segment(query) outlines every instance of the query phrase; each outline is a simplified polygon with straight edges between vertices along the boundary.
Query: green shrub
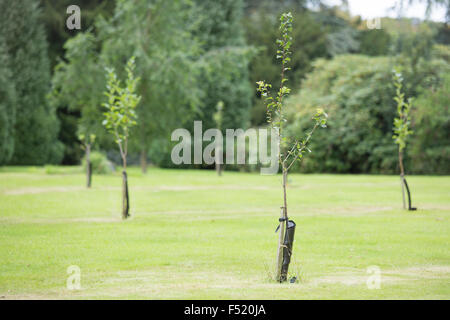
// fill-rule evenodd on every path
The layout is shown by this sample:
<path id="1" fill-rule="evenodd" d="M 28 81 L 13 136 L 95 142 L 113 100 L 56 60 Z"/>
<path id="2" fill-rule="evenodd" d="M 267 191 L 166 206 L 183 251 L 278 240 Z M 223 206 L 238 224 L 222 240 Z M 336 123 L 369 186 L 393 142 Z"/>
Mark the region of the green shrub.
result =
<path id="1" fill-rule="evenodd" d="M 112 164 L 103 153 L 96 151 L 92 151 L 94 152 L 91 152 L 90 158 L 92 165 L 92 169 L 93 173 L 98 174 L 108 174 L 112 172 L 113 172 L 113 166 Z M 84 157 L 82 162 L 84 170 L 85 168 L 86 170 L 86 158 Z"/>
<path id="2" fill-rule="evenodd" d="M 448 136 L 450 129 L 450 115 L 449 111 L 450 101 L 450 72 L 447 70 L 440 83 L 428 90 L 424 90 L 413 103 L 414 108 L 412 114 L 414 133 L 411 140 L 411 148 L 410 155 L 413 160 L 412 167 L 412 171 L 430 174 L 448 174 L 450 169 L 450 142 Z"/>

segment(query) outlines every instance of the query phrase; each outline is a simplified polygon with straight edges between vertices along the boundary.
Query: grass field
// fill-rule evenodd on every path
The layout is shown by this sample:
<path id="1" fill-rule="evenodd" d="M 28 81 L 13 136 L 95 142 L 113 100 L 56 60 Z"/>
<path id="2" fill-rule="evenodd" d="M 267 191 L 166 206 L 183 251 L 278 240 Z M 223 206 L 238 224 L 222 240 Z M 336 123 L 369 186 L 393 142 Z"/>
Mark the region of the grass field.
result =
<path id="1" fill-rule="evenodd" d="M 280 176 L 227 172 L 220 178 L 212 171 L 150 169 L 144 177 L 136 167 L 129 170 L 132 218 L 124 222 L 120 219 L 121 179 L 119 174 L 93 177 L 93 189 L 84 189 L 85 177 L 79 168 L 11 168 L 0 168 L 0 298 L 5 299 L 101 299 L 105 298 L 194 299 L 450 299 L 450 177 L 408 177 L 417 212 L 401 211 L 400 179 L 395 176 L 341 175 L 290 175 L 288 194 L 289 216 L 297 222 L 293 262 L 289 271 L 302 279 L 296 284 L 277 284 L 270 279 L 275 261 L 277 238 L 275 231 L 282 198 Z M 66 288 L 67 268 L 73 264 L 81 268 L 81 289 L 72 291 Z M 381 273 L 381 288 L 370 290 L 366 284 L 368 266 L 379 266 Z"/>

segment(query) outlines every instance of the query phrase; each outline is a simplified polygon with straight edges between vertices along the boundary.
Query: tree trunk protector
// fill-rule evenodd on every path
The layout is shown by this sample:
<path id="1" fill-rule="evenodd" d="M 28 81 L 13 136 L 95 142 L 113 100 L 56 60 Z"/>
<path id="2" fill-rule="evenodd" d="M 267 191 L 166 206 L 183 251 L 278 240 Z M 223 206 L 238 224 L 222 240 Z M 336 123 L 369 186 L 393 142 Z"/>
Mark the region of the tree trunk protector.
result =
<path id="1" fill-rule="evenodd" d="M 129 202 L 129 200 L 128 183 L 126 170 L 122 172 L 123 176 L 123 198 L 122 215 L 123 219 L 127 219 L 130 216 L 129 211 L 130 207 Z"/>
<path id="2" fill-rule="evenodd" d="M 402 180 L 406 188 L 408 199 L 408 210 L 410 211 L 414 211 L 418 209 L 416 207 L 412 207 L 411 202 L 412 202 L 409 187 L 405 178 L 403 177 L 402 176 Z"/>

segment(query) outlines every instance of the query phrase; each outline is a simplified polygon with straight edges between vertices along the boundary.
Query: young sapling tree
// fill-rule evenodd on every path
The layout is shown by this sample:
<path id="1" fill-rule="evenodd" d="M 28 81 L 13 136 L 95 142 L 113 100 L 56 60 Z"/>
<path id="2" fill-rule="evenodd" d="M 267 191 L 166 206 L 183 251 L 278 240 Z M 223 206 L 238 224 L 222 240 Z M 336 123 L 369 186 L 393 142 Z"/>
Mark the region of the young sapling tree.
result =
<path id="1" fill-rule="evenodd" d="M 403 208 L 406 209 L 405 194 L 405 187 L 408 195 L 408 210 L 417 210 L 411 206 L 411 194 L 406 180 L 403 160 L 404 154 L 404 150 L 406 146 L 407 137 L 414 132 L 409 129 L 411 123 L 410 114 L 412 104 L 412 100 L 410 97 L 405 103 L 405 96 L 402 91 L 403 83 L 403 78 L 401 73 L 394 69 L 393 74 L 393 80 L 396 91 L 396 95 L 394 98 L 397 104 L 397 116 L 394 120 L 394 133 L 393 138 L 396 144 L 398 144 L 398 157 L 402 190 Z"/>
<path id="2" fill-rule="evenodd" d="M 106 119 L 102 122 L 110 133 L 114 135 L 115 140 L 118 145 L 123 165 L 123 170 L 122 175 L 123 179 L 122 188 L 122 218 L 125 219 L 129 217 L 129 210 L 130 206 L 129 202 L 128 183 L 126 170 L 127 168 L 127 160 L 128 144 L 130 129 L 138 123 L 136 122 L 137 116 L 135 110 L 139 103 L 141 98 L 136 92 L 139 79 L 134 77 L 135 64 L 135 60 L 133 56 L 128 62 L 126 68 L 127 77 L 124 88 L 113 69 L 107 69 L 108 76 L 107 89 L 105 93 L 108 99 L 103 105 L 107 110 L 104 114 Z"/>
<path id="3" fill-rule="evenodd" d="M 55 68 L 52 83 L 52 90 L 48 100 L 56 107 L 66 106 L 69 112 L 79 112 L 81 116 L 77 121 L 77 132 L 81 147 L 85 151 L 86 167 L 86 184 L 89 189 L 92 184 L 92 174 L 90 156 L 94 141 L 97 137 L 101 137 L 101 129 L 102 110 L 98 107 L 104 99 L 102 91 L 104 86 L 104 72 L 101 67 L 101 62 L 98 57 L 97 50 L 97 43 L 95 38 L 90 32 L 79 33 L 65 43 L 64 47 L 66 51 L 64 58 Z M 85 76 L 89 73 L 89 77 Z"/>
<path id="4" fill-rule="evenodd" d="M 288 171 L 296 161 L 301 161 L 304 155 L 305 151 L 311 152 L 308 145 L 315 130 L 319 127 L 326 127 L 327 115 L 322 109 L 318 109 L 313 117 L 314 123 L 312 128 L 303 139 L 297 139 L 286 136 L 284 129 L 284 125 L 287 120 L 285 116 L 284 107 L 284 100 L 291 90 L 286 86 L 287 79 L 284 74 L 291 69 L 288 66 L 290 59 L 291 52 L 289 50 L 292 43 L 292 13 L 283 13 L 280 19 L 280 26 L 281 38 L 276 41 L 279 47 L 276 58 L 281 60 L 281 80 L 279 89 L 276 97 L 271 97 L 270 90 L 272 85 L 262 81 L 257 82 L 258 87 L 257 90 L 264 97 L 267 108 L 267 119 L 270 126 L 274 129 L 278 136 L 279 152 L 278 159 L 282 169 L 283 203 L 280 220 L 280 233 L 278 247 L 276 277 L 277 281 L 282 282 L 287 280 L 287 275 L 290 258 L 292 254 L 292 246 L 295 227 L 295 223 L 288 218 L 287 201 L 287 191 L 286 193 Z"/>

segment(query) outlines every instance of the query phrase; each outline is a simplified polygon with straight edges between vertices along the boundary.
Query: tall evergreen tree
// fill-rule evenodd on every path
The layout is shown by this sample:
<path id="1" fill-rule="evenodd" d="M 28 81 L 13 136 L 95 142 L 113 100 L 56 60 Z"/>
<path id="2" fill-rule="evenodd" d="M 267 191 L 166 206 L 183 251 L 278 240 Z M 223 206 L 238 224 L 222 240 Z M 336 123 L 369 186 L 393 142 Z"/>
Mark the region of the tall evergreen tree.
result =
<path id="1" fill-rule="evenodd" d="M 14 149 L 14 130 L 16 107 L 15 89 L 12 80 L 12 75 L 8 67 L 8 57 L 6 53 L 3 39 L 0 35 L 0 166 L 8 163 L 12 156 Z"/>
<path id="2" fill-rule="evenodd" d="M 249 81 L 248 66 L 252 52 L 246 44 L 242 23 L 243 13 L 243 0 L 227 0 L 220 1 L 208 0 L 196 0 L 198 13 L 197 28 L 194 35 L 199 39 L 203 53 L 201 61 L 203 66 L 201 80 L 199 84 L 204 94 L 200 111 L 205 127 L 214 127 L 215 123 L 213 117 L 218 102 L 222 101 L 226 107 L 223 113 L 223 128 L 239 128 L 248 126 L 250 121 L 251 100 L 253 91 Z"/>
<path id="3" fill-rule="evenodd" d="M 12 74 L 17 94 L 17 106 L 14 139 L 15 148 L 11 163 L 23 165 L 33 164 L 40 165 L 50 162 L 55 163 L 59 162 L 62 155 L 63 147 L 61 143 L 57 141 L 59 126 L 54 109 L 49 106 L 46 101 L 46 95 L 49 89 L 50 79 L 50 70 L 47 52 L 47 42 L 40 16 L 41 12 L 37 2 L 32 0 L 14 1 L 0 0 L 0 32 L 4 39 L 5 51 L 9 58 L 8 65 Z"/>

